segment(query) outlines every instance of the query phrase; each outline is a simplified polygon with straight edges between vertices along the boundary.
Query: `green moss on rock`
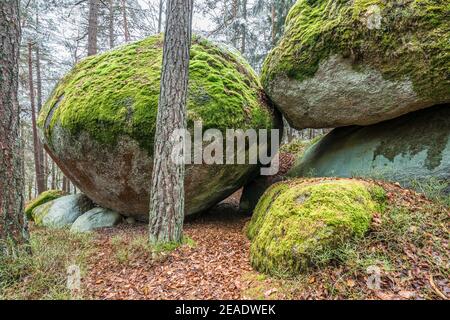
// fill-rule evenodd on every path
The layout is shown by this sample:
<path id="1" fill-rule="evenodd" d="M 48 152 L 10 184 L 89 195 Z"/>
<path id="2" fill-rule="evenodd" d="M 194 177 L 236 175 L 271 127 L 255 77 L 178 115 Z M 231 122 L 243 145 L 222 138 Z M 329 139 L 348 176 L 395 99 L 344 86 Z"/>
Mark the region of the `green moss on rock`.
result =
<path id="1" fill-rule="evenodd" d="M 298 0 L 287 17 L 285 35 L 277 46 L 269 55 L 263 67 L 262 80 L 265 88 L 277 76 L 284 76 L 301 81 L 314 76 L 321 62 L 336 54 L 353 59 L 355 70 L 362 66 L 368 66 L 380 71 L 384 78 L 398 80 L 411 79 L 415 92 L 420 96 L 432 99 L 448 95 L 450 84 L 449 72 L 450 68 L 450 44 L 448 37 L 450 30 L 450 2 L 446 0 L 406 0 L 402 1 L 380 0 Z M 381 16 L 380 28 L 368 28 L 367 23 L 378 12 Z"/>
<path id="2" fill-rule="evenodd" d="M 353 180 L 299 180 L 277 183 L 269 189 L 261 199 L 256 208 L 252 219 L 247 230 L 248 235 L 252 242 L 250 255 L 252 265 L 259 271 L 276 275 L 293 275 L 329 261 L 323 257 L 333 258 L 332 252 L 340 245 L 352 239 L 364 236 L 369 229 L 373 213 L 383 210 L 385 199 L 385 193 L 383 189 L 363 181 Z"/>
<path id="3" fill-rule="evenodd" d="M 58 190 L 49 190 L 42 193 L 36 198 L 28 203 L 25 208 L 25 213 L 28 219 L 31 220 L 33 219 L 32 215 L 32 211 L 37 207 L 51 201 L 56 199 L 66 194 L 64 191 Z"/>
<path id="4" fill-rule="evenodd" d="M 55 125 L 69 131 L 72 136 L 86 132 L 97 141 L 106 146 L 114 146 L 119 137 L 125 135 L 137 141 L 152 156 L 159 94 L 163 39 L 162 34 L 145 39 L 96 56 L 87 58 L 78 64 L 57 86 L 39 116 L 38 124 L 44 131 L 46 138 L 51 137 Z M 268 107 L 257 76 L 251 68 L 241 57 L 202 38 L 194 36 L 191 52 L 188 104 L 188 125 L 192 126 L 194 120 L 202 120 L 204 129 L 247 128 L 272 128 L 273 124 L 271 111 Z"/>

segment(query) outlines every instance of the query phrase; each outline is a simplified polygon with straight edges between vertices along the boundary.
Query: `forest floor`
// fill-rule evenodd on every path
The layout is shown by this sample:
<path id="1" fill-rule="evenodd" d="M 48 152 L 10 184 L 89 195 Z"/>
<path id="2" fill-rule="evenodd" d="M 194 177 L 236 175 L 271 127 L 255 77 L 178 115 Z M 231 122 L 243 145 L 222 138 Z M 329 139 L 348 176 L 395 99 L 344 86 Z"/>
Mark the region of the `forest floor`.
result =
<path id="1" fill-rule="evenodd" d="M 249 262 L 250 243 L 245 234 L 245 227 L 250 218 L 238 213 L 239 192 L 214 208 L 207 214 L 189 219 L 185 224 L 186 244 L 169 252 L 156 251 L 147 245 L 147 224 L 126 224 L 85 235 L 75 235 L 66 230 L 49 230 L 31 226 L 31 243 L 34 254 L 9 264 L 0 264 L 0 299 L 446 299 L 450 298 L 449 232 L 450 212 L 448 206 L 438 202 L 428 200 L 425 196 L 403 188 L 395 184 L 377 182 L 388 192 L 389 208 L 381 215 L 375 215 L 370 232 L 364 239 L 347 244 L 329 266 L 315 269 L 294 278 L 270 277 L 253 270 Z M 81 292 L 70 292 L 67 288 L 67 268 L 70 264 L 81 267 Z M 367 283 L 377 279 L 374 269 L 379 271 L 379 288 L 369 288 Z"/>
<path id="2" fill-rule="evenodd" d="M 89 259 L 87 275 L 84 280 L 85 296 L 97 299 L 443 299 L 448 297 L 450 292 L 449 279 L 448 232 L 449 210 L 430 201 L 421 195 L 393 184 L 382 183 L 387 191 L 391 208 L 384 217 L 378 216 L 374 218 L 371 234 L 361 243 L 350 245 L 335 264 L 323 269 L 317 269 L 298 277 L 289 279 L 268 277 L 253 270 L 249 262 L 249 241 L 245 235 L 245 225 L 250 219 L 237 213 L 239 194 L 234 195 L 211 210 L 208 214 L 189 221 L 185 225 L 185 234 L 194 241 L 167 254 L 153 255 L 145 252 L 147 225 L 124 226 L 99 232 L 94 242 L 97 253 Z M 371 265 L 380 269 L 380 288 L 375 290 L 368 289 L 367 282 L 372 274 L 366 271 Z"/>

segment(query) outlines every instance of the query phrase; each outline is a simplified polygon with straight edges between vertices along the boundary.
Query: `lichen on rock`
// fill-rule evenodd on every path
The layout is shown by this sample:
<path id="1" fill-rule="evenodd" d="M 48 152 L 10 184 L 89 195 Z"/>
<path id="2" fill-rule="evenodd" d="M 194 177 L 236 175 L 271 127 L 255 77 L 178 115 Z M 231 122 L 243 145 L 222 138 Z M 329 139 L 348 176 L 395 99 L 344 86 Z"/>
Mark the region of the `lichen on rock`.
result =
<path id="1" fill-rule="evenodd" d="M 447 37 L 450 32 L 450 3 L 446 0 L 407 0 L 403 1 L 377 0 L 298 0 L 287 17 L 285 35 L 268 56 L 263 67 L 262 82 L 269 95 L 285 114 L 290 123 L 296 128 L 323 127 L 333 127 L 349 125 L 367 125 L 394 118 L 410 112 L 450 101 L 450 44 Z"/>
<path id="2" fill-rule="evenodd" d="M 275 184 L 267 191 L 260 200 L 255 210 L 254 215 L 247 229 L 247 233 L 251 241 L 251 263 L 259 271 L 274 275 L 294 275 L 325 263 L 334 257 L 332 253 L 339 245 L 356 238 L 363 237 L 369 229 L 373 214 L 382 211 L 385 204 L 385 193 L 382 188 L 363 181 L 343 179 L 339 180 L 304 180 L 298 179 Z"/>

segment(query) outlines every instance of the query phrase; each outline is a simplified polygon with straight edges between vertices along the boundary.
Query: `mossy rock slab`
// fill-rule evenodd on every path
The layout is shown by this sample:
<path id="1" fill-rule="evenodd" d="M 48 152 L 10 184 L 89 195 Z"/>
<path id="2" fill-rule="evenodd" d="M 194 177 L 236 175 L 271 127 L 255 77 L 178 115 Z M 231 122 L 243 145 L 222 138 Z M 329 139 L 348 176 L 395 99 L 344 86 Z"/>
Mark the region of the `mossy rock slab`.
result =
<path id="1" fill-rule="evenodd" d="M 363 181 L 346 179 L 336 180 L 305 180 L 297 179 L 278 183 L 269 188 L 259 202 L 247 230 L 251 242 L 250 257 L 252 266 L 259 271 L 273 275 L 284 276 L 291 276 L 304 272 L 313 267 L 319 267 L 329 262 L 333 257 L 333 251 L 346 242 L 362 237 L 369 229 L 373 214 L 383 210 L 385 199 L 385 193 L 382 188 Z"/>
<path id="2" fill-rule="evenodd" d="M 149 192 L 153 161 L 153 147 L 160 85 L 163 39 L 159 34 L 82 61 L 58 84 L 49 100 L 40 113 L 38 124 L 43 133 L 45 146 L 58 165 L 77 187 L 99 205 L 141 220 L 148 219 Z M 202 121 L 204 130 L 212 128 L 221 130 L 224 134 L 226 129 L 271 129 L 280 125 L 280 117 L 271 106 L 254 71 L 238 54 L 199 37 L 195 36 L 192 42 L 188 99 L 188 128 L 192 130 L 194 121 Z M 243 185 L 258 169 L 259 165 L 187 165 L 185 182 L 186 200 L 185 206 L 187 215 L 205 210 L 227 197 Z"/>
<path id="3" fill-rule="evenodd" d="M 368 125 L 395 118 L 408 113 L 436 105 L 450 102 L 450 43 L 448 39 L 450 32 L 450 2 L 446 0 L 406 0 L 402 1 L 380 0 L 299 0 L 290 11 L 286 23 L 286 32 L 277 46 L 268 56 L 263 67 L 262 82 L 267 93 L 278 106 L 294 128 L 332 128 L 351 125 Z"/>
<path id="4" fill-rule="evenodd" d="M 69 227 L 82 215 L 93 208 L 94 204 L 86 195 L 79 193 L 80 194 L 64 196 L 52 201 L 46 203 L 35 208 L 32 213 L 33 218 L 37 226 L 40 226 L 58 229 L 61 228 Z"/>
<path id="5" fill-rule="evenodd" d="M 296 177 L 367 177 L 399 182 L 406 186 L 414 186 L 417 182 L 427 183 L 432 180 L 450 182 L 450 105 L 442 105 L 412 113 L 396 119 L 365 127 L 354 126 L 335 129 L 307 150 L 304 156 L 298 160 L 287 176 Z"/>
<path id="6" fill-rule="evenodd" d="M 28 219 L 32 221 L 32 212 L 35 208 L 48 202 L 56 199 L 67 194 L 63 191 L 59 190 L 47 190 L 39 195 L 39 196 L 32 200 L 26 205 L 25 209 L 25 213 Z"/>
<path id="7" fill-rule="evenodd" d="M 97 207 L 85 213 L 76 219 L 72 225 L 70 231 L 76 233 L 80 233 L 89 232 L 101 228 L 114 227 L 122 221 L 122 216 L 118 213 L 114 211 L 107 209 Z"/>

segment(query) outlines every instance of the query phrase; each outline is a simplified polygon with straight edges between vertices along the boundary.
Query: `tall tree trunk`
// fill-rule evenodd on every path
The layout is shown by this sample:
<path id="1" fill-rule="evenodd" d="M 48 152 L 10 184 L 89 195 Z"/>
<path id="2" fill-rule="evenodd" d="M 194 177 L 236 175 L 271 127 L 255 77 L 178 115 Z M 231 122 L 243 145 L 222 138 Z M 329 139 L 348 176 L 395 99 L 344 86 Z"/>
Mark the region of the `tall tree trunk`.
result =
<path id="1" fill-rule="evenodd" d="M 88 31 L 88 56 L 94 55 L 97 54 L 97 46 L 98 24 L 98 0 L 89 0 L 89 8 Z"/>
<path id="2" fill-rule="evenodd" d="M 38 114 L 42 107 L 42 88 L 41 69 L 41 65 L 39 45 L 38 42 L 35 46 L 36 60 L 36 71 L 37 93 L 37 108 Z M 39 145 L 38 148 L 38 152 L 40 168 L 40 172 L 42 176 L 43 184 L 43 191 L 47 190 L 47 174 L 46 161 L 44 153 L 44 149 L 38 138 Z"/>
<path id="3" fill-rule="evenodd" d="M 155 156 L 152 177 L 150 201 L 149 228 L 149 237 L 150 243 L 158 243 L 181 242 L 184 216 L 184 176 L 185 168 L 183 163 L 173 162 L 172 153 L 176 144 L 171 138 L 175 130 L 184 130 L 186 126 L 186 104 L 189 73 L 189 63 L 192 32 L 193 0 L 168 0 L 164 42 L 160 92 L 155 139 Z"/>
<path id="4" fill-rule="evenodd" d="M 238 17 L 239 9 L 239 0 L 233 0 L 232 9 L 232 17 L 234 33 L 232 39 L 232 43 L 235 48 L 237 48 L 237 44 L 239 33 L 239 31 L 236 26 L 236 21 Z"/>
<path id="5" fill-rule="evenodd" d="M 241 50 L 240 50 L 242 54 L 245 54 L 246 48 L 246 38 L 247 32 L 246 28 L 247 18 L 247 0 L 242 0 L 242 16 L 243 22 L 241 28 L 241 34 L 242 32 L 241 39 Z"/>
<path id="6" fill-rule="evenodd" d="M 63 175 L 62 184 L 62 191 L 66 192 L 67 190 L 67 179 L 65 175 Z"/>
<path id="7" fill-rule="evenodd" d="M 34 151 L 35 169 L 37 189 L 37 193 L 39 194 L 45 191 L 44 176 L 42 170 L 41 157 L 40 159 L 39 151 L 42 147 L 39 140 L 36 123 L 35 97 L 33 77 L 32 47 L 33 46 L 31 42 L 28 42 L 28 61 L 29 83 L 30 100 L 31 110 L 32 125 L 33 139 Z"/>
<path id="8" fill-rule="evenodd" d="M 162 31 L 162 22 L 164 7 L 164 0 L 160 0 L 159 3 L 159 9 L 158 26 L 158 33 L 161 33 Z"/>
<path id="9" fill-rule="evenodd" d="M 122 0 L 122 6 L 123 18 L 124 30 L 124 34 L 125 42 L 129 42 L 130 40 L 130 36 L 128 27 L 128 23 L 126 7 L 126 0 Z"/>
<path id="10" fill-rule="evenodd" d="M 0 255 L 10 255 L 18 245 L 27 243 L 28 239 L 27 225 L 24 213 L 24 172 L 20 132 L 20 107 L 17 99 L 18 87 L 20 34 L 19 0 L 2 0 L 0 4 L 0 108 Z"/>
<path id="11" fill-rule="evenodd" d="M 109 43 L 110 49 L 114 48 L 114 0 L 109 0 Z"/>
<path id="12" fill-rule="evenodd" d="M 54 161 L 51 161 L 51 189 L 54 190 L 56 189 L 56 172 L 55 165 Z"/>
<path id="13" fill-rule="evenodd" d="M 272 22 L 271 20 L 272 24 L 272 43 L 273 47 L 276 43 L 276 13 L 275 0 L 274 0 L 272 4 L 271 10 Z"/>

